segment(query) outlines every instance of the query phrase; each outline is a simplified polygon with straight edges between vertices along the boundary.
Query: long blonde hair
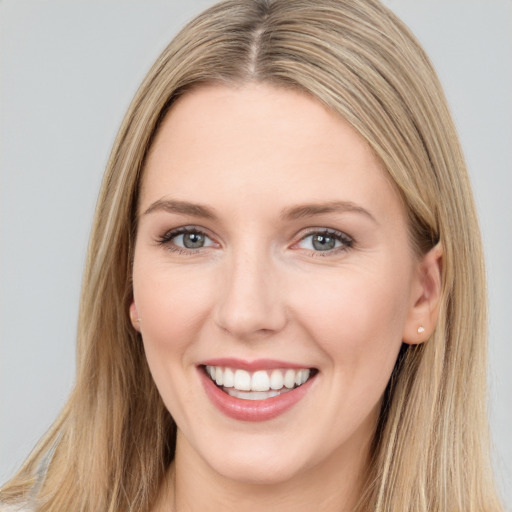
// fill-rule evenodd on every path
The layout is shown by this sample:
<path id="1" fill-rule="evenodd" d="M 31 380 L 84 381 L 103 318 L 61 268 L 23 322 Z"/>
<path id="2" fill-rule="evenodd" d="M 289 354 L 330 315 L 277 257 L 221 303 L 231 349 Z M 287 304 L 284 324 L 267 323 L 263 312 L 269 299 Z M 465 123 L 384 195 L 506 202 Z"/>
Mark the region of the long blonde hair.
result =
<path id="1" fill-rule="evenodd" d="M 15 477 L 3 489 L 1 499 L 8 501 L 34 501 L 42 512 L 149 511 L 174 454 L 175 424 L 162 402 L 150 375 L 140 337 L 132 328 L 127 313 L 132 296 L 131 265 L 136 229 L 136 205 L 145 158 L 159 125 L 177 97 L 204 83 L 237 84 L 256 81 L 305 91 L 347 120 L 368 142 L 397 187 L 408 213 L 411 237 L 419 254 L 440 243 L 444 251 L 441 313 L 435 332 L 428 342 L 402 350 L 384 397 L 374 440 L 365 491 L 358 506 L 361 511 L 419 512 L 439 511 L 490 512 L 502 510 L 493 485 L 489 456 L 486 397 L 486 329 L 485 278 L 479 229 L 464 160 L 442 89 L 427 56 L 404 24 L 376 0 L 227 0 L 205 11 L 182 30 L 154 64 L 137 93 L 122 124 L 109 161 L 99 197 L 84 276 L 79 317 L 76 386 L 57 421 Z M 44 480 L 37 483 L 36 476 L 43 461 L 48 465 Z"/>

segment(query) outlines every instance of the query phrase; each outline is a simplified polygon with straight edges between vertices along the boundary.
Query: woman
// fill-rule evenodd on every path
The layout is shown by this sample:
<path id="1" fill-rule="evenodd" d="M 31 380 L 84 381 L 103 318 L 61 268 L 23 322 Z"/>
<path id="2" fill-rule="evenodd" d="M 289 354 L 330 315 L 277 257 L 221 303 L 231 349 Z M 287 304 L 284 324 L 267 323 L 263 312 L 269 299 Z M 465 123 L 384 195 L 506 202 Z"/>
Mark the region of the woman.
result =
<path id="1" fill-rule="evenodd" d="M 484 400 L 485 378 L 485 306 L 474 298 L 484 295 L 482 254 L 473 203 L 462 156 L 441 89 L 425 54 L 405 27 L 386 9 L 375 1 L 250 1 L 221 2 L 188 25 L 161 55 L 137 93 L 115 144 L 100 195 L 85 274 L 80 316 L 77 384 L 63 413 L 15 478 L 2 489 L 2 501 L 40 510 L 251 510 L 265 506 L 275 510 L 500 510 L 489 467 Z"/>

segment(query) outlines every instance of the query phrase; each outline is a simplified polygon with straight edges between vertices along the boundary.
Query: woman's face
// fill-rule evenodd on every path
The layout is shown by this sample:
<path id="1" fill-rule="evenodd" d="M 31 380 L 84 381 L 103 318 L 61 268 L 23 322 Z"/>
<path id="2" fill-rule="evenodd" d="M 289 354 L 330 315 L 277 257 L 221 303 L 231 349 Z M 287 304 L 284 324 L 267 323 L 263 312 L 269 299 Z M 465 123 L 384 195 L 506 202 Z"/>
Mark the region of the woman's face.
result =
<path id="1" fill-rule="evenodd" d="M 205 86 L 183 96 L 166 116 L 149 154 L 139 201 L 139 219 L 133 271 L 134 301 L 130 310 L 135 327 L 141 331 L 150 370 L 161 395 L 178 426 L 178 451 L 199 462 L 205 469 L 243 482 L 281 482 L 308 470 L 322 471 L 342 464 L 354 466 L 363 459 L 376 424 L 380 402 L 403 340 L 413 342 L 418 325 L 415 311 L 423 293 L 421 265 L 411 249 L 403 205 L 367 144 L 348 124 L 306 94 L 259 84 L 237 87 Z"/>

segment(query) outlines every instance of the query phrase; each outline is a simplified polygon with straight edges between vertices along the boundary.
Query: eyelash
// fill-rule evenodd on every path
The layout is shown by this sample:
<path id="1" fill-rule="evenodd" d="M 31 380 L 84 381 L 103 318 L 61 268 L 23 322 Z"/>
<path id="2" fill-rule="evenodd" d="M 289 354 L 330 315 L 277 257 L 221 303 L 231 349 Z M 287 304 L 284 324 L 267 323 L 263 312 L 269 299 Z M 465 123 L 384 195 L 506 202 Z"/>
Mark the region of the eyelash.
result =
<path id="1" fill-rule="evenodd" d="M 164 246 L 167 250 L 181 254 L 196 254 L 203 251 L 201 250 L 205 248 L 203 247 L 195 249 L 189 249 L 178 246 L 172 243 L 173 239 L 181 235 L 188 234 L 199 234 L 204 236 L 210 239 L 207 233 L 202 229 L 195 226 L 186 226 L 175 229 L 166 232 L 163 236 L 159 237 L 157 241 L 159 245 Z"/>
<path id="2" fill-rule="evenodd" d="M 326 257 L 350 250 L 354 245 L 354 239 L 345 233 L 337 230 L 325 228 L 320 229 L 312 229 L 305 233 L 295 245 L 305 240 L 309 237 L 316 235 L 322 235 L 333 239 L 341 243 L 341 247 L 337 247 L 324 251 L 309 251 L 315 257 Z"/>
<path id="3" fill-rule="evenodd" d="M 350 250 L 354 245 L 354 239 L 345 233 L 334 229 L 321 228 L 319 229 L 312 229 L 305 233 L 295 245 L 299 244 L 309 237 L 316 235 L 321 235 L 332 238 L 341 243 L 343 245 L 324 251 L 309 251 L 312 256 L 317 257 L 325 257 L 342 252 Z M 189 249 L 178 246 L 172 243 L 173 239 L 181 235 L 194 233 L 202 235 L 211 240 L 207 233 L 201 228 L 194 226 L 186 226 L 168 231 L 162 236 L 157 239 L 158 244 L 166 247 L 167 250 L 181 254 L 196 254 L 208 247 L 202 247 L 194 249 Z"/>

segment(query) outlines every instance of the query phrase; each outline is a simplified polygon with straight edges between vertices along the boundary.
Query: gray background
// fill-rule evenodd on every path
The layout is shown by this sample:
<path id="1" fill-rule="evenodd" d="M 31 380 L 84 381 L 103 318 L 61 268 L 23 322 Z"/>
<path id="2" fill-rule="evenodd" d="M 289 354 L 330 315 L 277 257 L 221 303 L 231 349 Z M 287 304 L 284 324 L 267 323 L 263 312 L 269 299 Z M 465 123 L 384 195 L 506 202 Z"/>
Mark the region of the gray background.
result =
<path id="1" fill-rule="evenodd" d="M 71 387 L 74 373 L 74 343 L 80 282 L 92 216 L 101 176 L 120 121 L 137 87 L 153 61 L 182 24 L 212 1 L 56 1 L 4 0 L 0 2 L 0 392 L 0 483 L 12 474 L 56 416 Z M 512 511 L 512 346 L 510 333 L 512 274 L 512 168 L 512 0 L 386 0 L 414 31 L 431 57 L 445 87 L 465 151 L 476 194 L 487 255 L 491 317 L 490 376 L 491 417 L 495 448 L 495 466 L 506 503 Z"/>

